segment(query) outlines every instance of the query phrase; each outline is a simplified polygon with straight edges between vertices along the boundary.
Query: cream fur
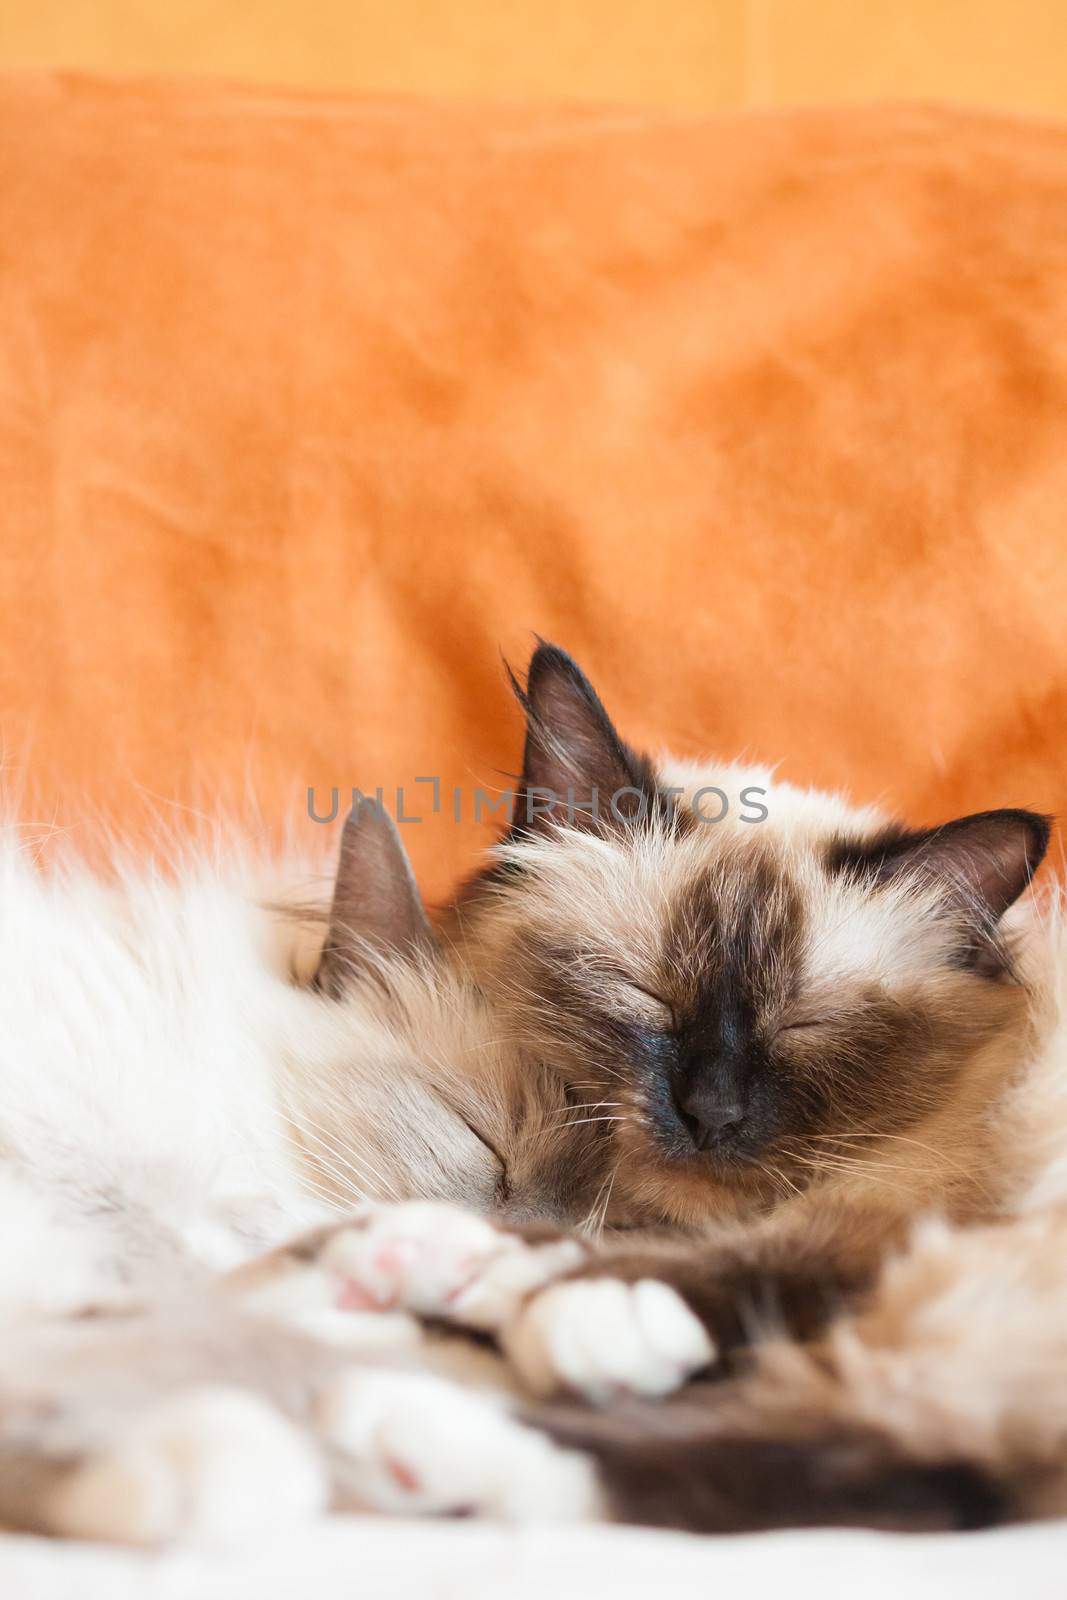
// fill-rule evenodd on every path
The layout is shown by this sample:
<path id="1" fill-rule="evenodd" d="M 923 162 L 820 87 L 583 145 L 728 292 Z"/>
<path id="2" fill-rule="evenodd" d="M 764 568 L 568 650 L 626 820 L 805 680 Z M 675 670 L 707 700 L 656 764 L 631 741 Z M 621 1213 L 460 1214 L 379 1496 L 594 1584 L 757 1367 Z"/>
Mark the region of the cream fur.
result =
<path id="1" fill-rule="evenodd" d="M 483 1207 L 493 1202 L 499 1164 L 468 1124 L 496 1127 L 509 1103 L 499 1057 L 464 985 L 428 967 L 396 968 L 386 989 L 370 982 L 338 1004 L 292 983 L 306 937 L 293 919 L 261 908 L 276 895 L 278 875 L 229 851 L 226 868 L 208 856 L 175 875 L 117 870 L 104 879 L 69 861 L 42 874 L 20 849 L 14 828 L 0 837 L 0 1189 L 0 1318 L 109 1302 L 226 1268 L 365 1199 L 441 1195 Z M 298 865 L 289 871 L 290 884 L 307 878 Z"/>
<path id="2" fill-rule="evenodd" d="M 744 1389 L 739 1410 L 722 1419 L 761 1430 L 816 1431 L 827 1421 L 878 1427 L 920 1458 L 938 1460 L 953 1456 L 979 1462 L 1014 1484 L 1021 1509 L 1044 1515 L 1067 1513 L 1067 897 L 1053 889 L 1018 918 L 1023 960 L 1033 992 L 1029 1037 L 1023 1041 L 1015 1084 L 988 1113 L 994 1159 L 988 1174 L 1000 1200 L 997 1220 L 980 1226 L 954 1227 L 935 1214 L 918 1220 L 905 1246 L 890 1259 L 867 1311 L 838 1321 L 814 1355 L 784 1341 L 764 1344 L 753 1381 Z"/>
<path id="3" fill-rule="evenodd" d="M 557 827 L 501 845 L 498 856 L 523 868 L 522 875 L 483 890 L 450 929 L 454 961 L 482 987 L 519 1048 L 542 1032 L 559 1042 L 564 1027 L 557 1008 L 525 980 L 523 951 L 534 941 L 566 947 L 589 995 L 603 1011 L 639 1014 L 649 1005 L 639 986 L 661 956 L 672 909 L 693 882 L 711 873 L 740 907 L 746 891 L 745 855 L 765 852 L 786 867 L 805 905 L 805 995 L 813 1010 L 833 1009 L 841 992 L 875 990 L 907 1008 L 917 993 L 965 1034 L 980 1006 L 1004 1008 L 1005 1022 L 988 1047 L 976 1048 L 952 1096 L 932 1106 L 905 1139 L 876 1140 L 838 1159 L 840 1171 L 819 1184 L 817 1203 L 824 1213 L 841 1208 L 859 1233 L 866 1213 L 877 1208 L 890 1226 L 930 1207 L 977 1218 L 1000 1206 L 998 1174 L 1006 1156 L 994 1143 L 989 1111 L 1016 1083 L 1032 1026 L 1020 992 L 996 994 L 948 959 L 958 927 L 950 915 L 925 915 L 937 906 L 937 891 L 907 879 L 872 896 L 854 881 L 825 873 L 821 851 L 833 835 L 873 836 L 889 819 L 874 808 L 853 807 L 841 797 L 776 783 L 765 769 L 680 763 L 663 756 L 657 771 L 660 784 L 680 792 L 685 807 L 702 787 L 717 785 L 731 795 L 753 785 L 767 790 L 768 820 L 746 824 L 737 814 L 679 835 L 656 822 L 633 836 Z M 611 1081 L 615 1138 L 622 1153 L 605 1213 L 608 1224 L 666 1218 L 688 1225 L 731 1218 L 738 1204 L 701 1173 L 667 1172 L 646 1158 L 641 1094 Z M 1017 907 L 1004 919 L 1013 939 L 1038 944 L 1052 936 L 1053 923 L 1033 931 L 1031 912 Z M 1065 959 L 1035 953 L 1028 957 L 1038 1009 L 1048 1003 L 1040 997 Z M 811 1207 L 786 1201 L 780 1208 L 785 1225 L 809 1226 Z"/>
<path id="4" fill-rule="evenodd" d="M 1023 1487 L 1022 1504 L 1037 1512 L 1067 1512 L 1067 895 L 1053 888 L 1017 904 L 1002 922 L 1022 984 L 1019 1007 L 988 1046 L 978 1050 L 957 1090 L 902 1139 L 874 1140 L 852 1164 L 811 1191 L 734 1225 L 737 1239 L 773 1235 L 817 1252 L 824 1242 L 869 1257 L 893 1252 L 865 1312 L 838 1320 L 815 1354 L 773 1336 L 761 1342 L 755 1374 L 717 1414 L 723 1430 L 820 1436 L 828 1423 L 875 1427 L 924 1460 L 974 1460 Z M 502 848 L 524 871 L 490 886 L 454 930 L 456 957 L 476 972 L 520 1033 L 539 1029 L 539 1000 L 517 981 L 515 949 L 532 933 L 576 951 L 581 974 L 601 1007 L 641 1010 L 640 981 L 660 949 L 671 903 L 694 877 L 749 850 L 774 849 L 802 888 L 810 927 L 805 967 L 815 996 L 864 979 L 905 1000 L 913 985 L 940 985 L 939 1002 L 961 1030 L 970 1027 L 969 987 L 945 957 L 951 922 L 914 916 L 927 892 L 910 883 L 870 898 L 847 880 L 831 881 L 817 864 L 817 849 L 837 831 L 863 838 L 885 823 L 879 812 L 777 783 L 756 769 L 681 764 L 664 757 L 657 770 L 660 783 L 682 789 L 684 804 L 698 788 L 716 783 L 731 795 L 751 784 L 768 788 L 769 819 L 758 826 L 731 818 L 678 835 L 653 825 L 634 837 L 551 827 Z M 688 1224 L 722 1218 L 721 1196 L 642 1169 L 639 1145 L 625 1144 L 642 1106 L 631 1096 L 615 1135 L 623 1149 L 608 1220 L 624 1220 L 629 1204 L 650 1202 Z"/>

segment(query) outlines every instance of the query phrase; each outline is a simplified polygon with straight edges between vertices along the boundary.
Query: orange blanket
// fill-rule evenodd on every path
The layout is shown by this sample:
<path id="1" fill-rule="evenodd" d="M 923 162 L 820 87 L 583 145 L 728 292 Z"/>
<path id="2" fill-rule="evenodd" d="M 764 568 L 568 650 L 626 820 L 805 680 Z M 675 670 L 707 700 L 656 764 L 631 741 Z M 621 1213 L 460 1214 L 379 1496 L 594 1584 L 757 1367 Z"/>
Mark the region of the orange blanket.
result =
<path id="1" fill-rule="evenodd" d="M 711 118 L 456 109 L 152 82 L 121 83 L 51 75 L 0 79 L 0 722 L 7 762 L 41 815 L 69 824 L 93 811 L 142 828 L 161 797 L 204 808 L 256 794 L 263 816 L 303 815 L 307 787 L 402 785 L 424 821 L 405 833 L 430 894 L 441 894 L 487 833 L 470 820 L 472 790 L 518 758 L 519 721 L 502 677 L 500 651 L 521 664 L 535 630 L 572 648 L 635 739 L 780 760 L 783 775 L 882 799 L 922 821 L 998 803 L 1063 808 L 1067 653 L 1067 133 L 1058 127 L 924 109 Z M 435 773 L 465 794 L 460 827 L 412 780 Z"/>

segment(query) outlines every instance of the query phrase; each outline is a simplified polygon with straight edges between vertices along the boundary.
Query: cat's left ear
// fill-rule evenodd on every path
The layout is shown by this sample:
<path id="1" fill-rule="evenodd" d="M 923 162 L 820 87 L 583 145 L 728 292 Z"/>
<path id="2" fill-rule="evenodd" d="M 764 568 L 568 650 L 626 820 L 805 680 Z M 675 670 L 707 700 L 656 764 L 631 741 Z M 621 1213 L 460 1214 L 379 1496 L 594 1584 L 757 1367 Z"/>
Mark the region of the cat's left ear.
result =
<path id="1" fill-rule="evenodd" d="M 877 884 L 895 881 L 909 874 L 940 887 L 947 901 L 963 910 L 976 913 L 976 920 L 991 928 L 1026 889 L 1046 854 L 1050 833 L 1049 818 L 1027 810 L 1005 809 L 973 814 L 927 830 L 905 832 L 863 844 L 844 844 L 832 852 L 831 867 L 868 874 Z"/>
<path id="2" fill-rule="evenodd" d="M 511 674 L 513 687 L 527 718 L 521 785 L 516 798 L 515 827 L 518 832 L 535 832 L 545 824 L 564 824 L 585 830 L 643 819 L 651 807 L 659 804 L 651 764 L 632 750 L 619 735 L 588 678 L 570 655 L 555 645 L 540 642 L 531 659 L 524 689 Z"/>
<path id="3" fill-rule="evenodd" d="M 409 862 L 395 825 L 381 805 L 359 796 L 345 821 L 327 935 L 314 982 L 319 989 L 338 999 L 375 953 L 408 958 L 435 950 L 435 942 Z"/>

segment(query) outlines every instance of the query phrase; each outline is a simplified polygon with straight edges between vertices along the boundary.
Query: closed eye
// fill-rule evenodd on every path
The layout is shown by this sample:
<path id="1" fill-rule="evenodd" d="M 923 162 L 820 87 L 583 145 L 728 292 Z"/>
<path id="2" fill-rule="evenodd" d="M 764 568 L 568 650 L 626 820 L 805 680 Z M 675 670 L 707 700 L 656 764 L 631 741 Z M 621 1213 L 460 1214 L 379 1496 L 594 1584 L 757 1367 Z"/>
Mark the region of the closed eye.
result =
<path id="1" fill-rule="evenodd" d="M 792 1022 L 782 1024 L 779 1030 L 781 1032 L 791 1032 L 814 1029 L 831 1025 L 834 1019 L 828 1016 L 798 1019 Z"/>
<path id="2" fill-rule="evenodd" d="M 674 1013 L 672 1005 L 662 997 L 629 980 L 621 980 L 618 985 L 619 998 L 628 1010 L 632 1010 L 645 1022 L 659 1028 L 670 1029 L 674 1027 Z"/>

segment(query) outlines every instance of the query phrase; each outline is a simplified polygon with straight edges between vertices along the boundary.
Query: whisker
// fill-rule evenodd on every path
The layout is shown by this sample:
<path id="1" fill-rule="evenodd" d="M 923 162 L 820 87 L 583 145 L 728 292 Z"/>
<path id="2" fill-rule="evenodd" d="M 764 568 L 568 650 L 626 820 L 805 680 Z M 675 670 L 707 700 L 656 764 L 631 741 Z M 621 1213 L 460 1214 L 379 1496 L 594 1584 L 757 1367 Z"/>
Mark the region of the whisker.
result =
<path id="1" fill-rule="evenodd" d="M 366 1184 L 366 1174 L 359 1170 L 352 1161 L 346 1159 L 336 1147 L 315 1133 L 310 1119 L 298 1119 L 279 1108 L 279 1115 L 293 1128 L 300 1139 L 312 1141 L 322 1153 L 308 1152 L 309 1156 L 334 1180 L 343 1191 L 363 1203 L 371 1198 L 370 1193 L 352 1181 L 353 1177 Z M 387 1198 L 399 1198 L 390 1185 L 385 1193 Z"/>
<path id="2" fill-rule="evenodd" d="M 621 1122 L 629 1119 L 619 1116 L 602 1116 L 600 1117 L 565 1119 L 557 1121 L 546 1121 L 543 1125 L 546 1132 L 563 1132 L 574 1128 L 578 1128 L 598 1122 Z"/>
<path id="3" fill-rule="evenodd" d="M 845 1134 L 829 1135 L 815 1135 L 810 1137 L 826 1142 L 843 1143 L 885 1140 L 912 1146 L 935 1157 L 938 1162 L 973 1180 L 974 1175 L 971 1170 L 951 1157 L 946 1152 L 913 1137 L 896 1134 L 861 1131 L 856 1130 Z"/>
<path id="4" fill-rule="evenodd" d="M 861 1174 L 866 1182 L 877 1184 L 901 1193 L 907 1193 L 907 1187 L 882 1177 L 879 1172 L 871 1169 L 868 1164 L 835 1158 L 824 1158 L 817 1160 L 810 1160 L 794 1154 L 789 1156 L 790 1160 L 813 1171 L 851 1176 Z"/>
<path id="5" fill-rule="evenodd" d="M 779 1166 L 764 1162 L 761 1169 L 779 1180 L 781 1184 L 785 1186 L 786 1192 L 790 1191 L 797 1196 L 803 1196 L 803 1190 L 794 1182 L 788 1176 Z"/>
<path id="6" fill-rule="evenodd" d="M 616 1164 L 608 1178 L 602 1183 L 588 1215 L 579 1226 L 578 1230 L 590 1238 L 598 1238 L 602 1235 L 612 1192 L 620 1164 Z"/>

